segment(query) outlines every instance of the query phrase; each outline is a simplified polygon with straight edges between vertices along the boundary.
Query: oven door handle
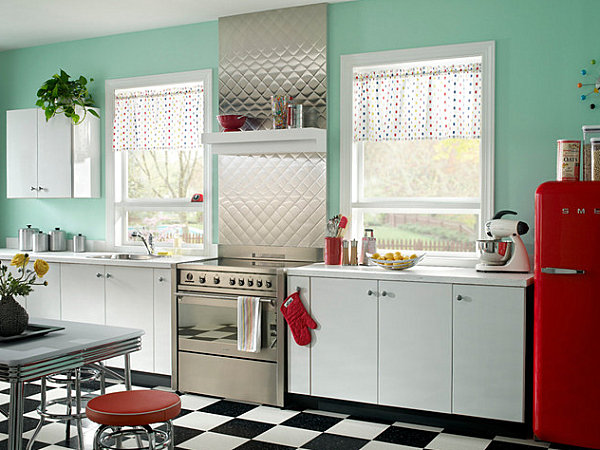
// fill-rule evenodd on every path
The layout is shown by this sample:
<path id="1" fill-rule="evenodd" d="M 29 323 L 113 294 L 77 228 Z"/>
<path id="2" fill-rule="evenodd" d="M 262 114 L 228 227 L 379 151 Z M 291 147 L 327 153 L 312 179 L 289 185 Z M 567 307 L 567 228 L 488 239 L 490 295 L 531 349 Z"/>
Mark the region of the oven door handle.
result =
<path id="1" fill-rule="evenodd" d="M 224 306 L 219 300 L 228 300 L 237 302 L 237 296 L 230 296 L 219 294 L 214 295 L 208 294 L 202 294 L 183 292 L 175 292 L 175 295 L 178 299 L 180 303 L 186 304 L 190 304 L 212 306 Z M 275 307 L 275 299 L 269 298 L 261 298 L 260 301 L 264 303 L 268 303 L 272 306 Z M 192 297 L 193 299 L 187 301 L 183 301 L 183 297 Z M 237 303 L 230 306 L 233 307 L 237 307 Z"/>

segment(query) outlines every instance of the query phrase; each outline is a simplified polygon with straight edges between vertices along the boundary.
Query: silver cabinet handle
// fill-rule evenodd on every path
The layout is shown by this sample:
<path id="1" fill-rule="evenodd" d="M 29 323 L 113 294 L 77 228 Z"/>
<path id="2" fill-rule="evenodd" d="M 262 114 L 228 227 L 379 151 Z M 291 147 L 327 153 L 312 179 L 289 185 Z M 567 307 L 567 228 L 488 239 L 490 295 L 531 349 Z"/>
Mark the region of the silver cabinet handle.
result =
<path id="1" fill-rule="evenodd" d="M 456 299 L 458 300 L 456 301 L 462 301 L 463 299 L 462 295 L 458 294 L 460 295 L 457 295 Z"/>
<path id="2" fill-rule="evenodd" d="M 38 186 L 37 190 L 40 191 L 46 190 L 46 188 L 39 186 Z"/>
<path id="3" fill-rule="evenodd" d="M 560 274 L 564 275 L 581 274 L 585 274 L 584 270 L 573 269 L 559 268 L 549 267 L 545 267 L 541 269 L 542 274 L 543 273 L 550 274 Z"/>
<path id="4" fill-rule="evenodd" d="M 37 191 L 38 189 L 36 187 L 32 186 L 30 188 L 31 191 Z"/>
<path id="5" fill-rule="evenodd" d="M 375 293 L 371 290 L 368 290 L 367 295 L 369 296 L 371 296 Z"/>
<path id="6" fill-rule="evenodd" d="M 113 276 L 109 273 L 106 273 L 106 278 L 110 278 Z"/>
<path id="7" fill-rule="evenodd" d="M 387 297 L 387 292 L 386 291 L 382 291 L 381 295 L 385 297 L 386 295 Z"/>
<path id="8" fill-rule="evenodd" d="M 166 279 L 164 277 L 160 276 L 158 279 L 159 282 L 164 282 Z"/>
<path id="9" fill-rule="evenodd" d="M 96 272 L 96 277 L 98 278 L 102 278 L 103 276 L 103 274 L 99 272 L 97 274 Z"/>

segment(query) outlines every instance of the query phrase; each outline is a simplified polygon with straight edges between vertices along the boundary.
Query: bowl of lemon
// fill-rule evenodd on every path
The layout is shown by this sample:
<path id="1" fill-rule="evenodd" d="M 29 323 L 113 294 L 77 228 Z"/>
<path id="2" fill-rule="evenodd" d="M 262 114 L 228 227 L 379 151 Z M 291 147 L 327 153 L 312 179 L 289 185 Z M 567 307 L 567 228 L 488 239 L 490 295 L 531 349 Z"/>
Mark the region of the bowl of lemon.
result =
<path id="1" fill-rule="evenodd" d="M 425 253 L 418 256 L 417 254 L 405 255 L 398 251 L 394 253 L 391 252 L 384 254 L 375 253 L 368 257 L 374 264 L 386 269 L 395 270 L 404 270 L 413 267 L 421 261 L 425 257 Z"/>

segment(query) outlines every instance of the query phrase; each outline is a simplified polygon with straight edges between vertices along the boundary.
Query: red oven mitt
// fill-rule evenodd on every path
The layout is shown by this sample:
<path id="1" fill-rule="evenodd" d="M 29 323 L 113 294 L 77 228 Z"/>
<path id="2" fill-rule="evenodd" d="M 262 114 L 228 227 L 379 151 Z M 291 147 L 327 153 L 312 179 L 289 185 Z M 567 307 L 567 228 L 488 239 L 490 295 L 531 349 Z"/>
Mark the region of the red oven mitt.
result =
<path id="1" fill-rule="evenodd" d="M 298 292 L 294 292 L 285 299 L 280 309 L 287 322 L 296 343 L 301 346 L 309 344 L 311 341 L 311 336 L 309 328 L 314 329 L 318 326 L 316 323 L 310 316 L 306 310 L 299 296 Z"/>

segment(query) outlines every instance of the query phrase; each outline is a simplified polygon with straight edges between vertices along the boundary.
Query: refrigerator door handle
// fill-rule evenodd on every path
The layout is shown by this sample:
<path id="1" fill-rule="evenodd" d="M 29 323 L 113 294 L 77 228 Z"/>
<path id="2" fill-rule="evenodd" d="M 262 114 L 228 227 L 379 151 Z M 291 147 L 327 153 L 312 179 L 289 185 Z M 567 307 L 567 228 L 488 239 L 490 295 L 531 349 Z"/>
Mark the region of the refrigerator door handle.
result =
<path id="1" fill-rule="evenodd" d="M 546 267 L 545 267 L 541 269 L 541 273 L 551 274 L 568 275 L 585 274 L 585 270 L 570 269 L 560 268 Z"/>

